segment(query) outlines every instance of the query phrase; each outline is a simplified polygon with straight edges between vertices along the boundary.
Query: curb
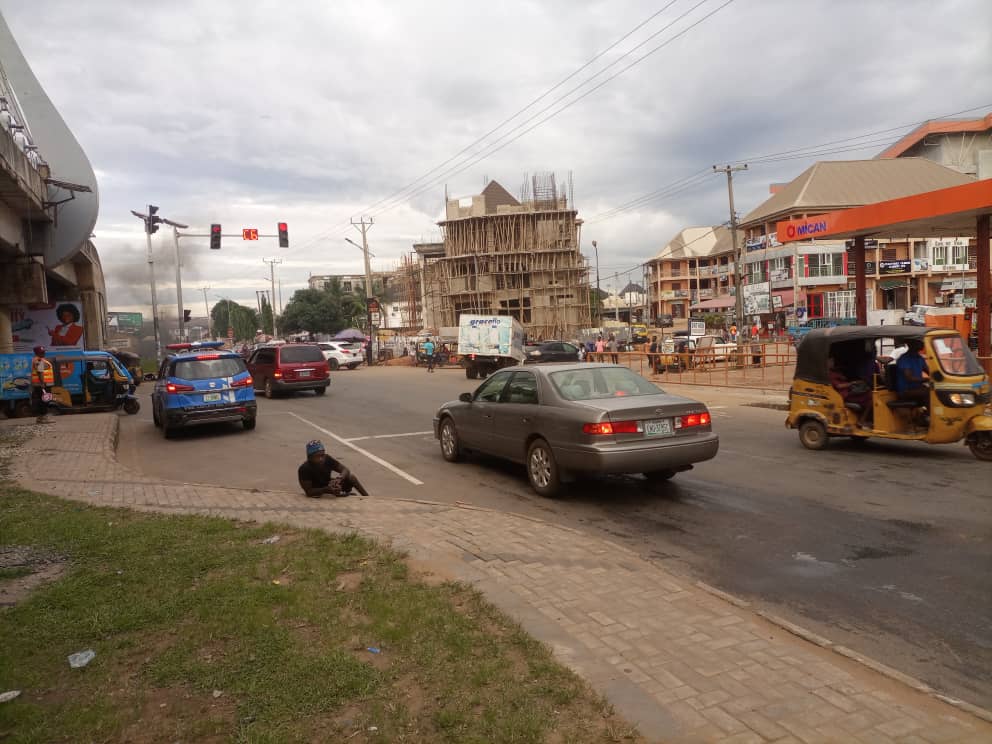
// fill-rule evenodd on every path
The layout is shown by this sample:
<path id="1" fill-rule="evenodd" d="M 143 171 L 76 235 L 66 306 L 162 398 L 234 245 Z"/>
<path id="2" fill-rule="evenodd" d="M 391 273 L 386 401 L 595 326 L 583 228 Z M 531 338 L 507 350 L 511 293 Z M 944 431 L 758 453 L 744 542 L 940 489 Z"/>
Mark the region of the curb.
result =
<path id="1" fill-rule="evenodd" d="M 740 609 L 746 610 L 797 637 L 824 649 L 838 654 L 894 681 L 992 724 L 992 711 L 943 693 L 920 680 L 842 645 L 836 643 L 812 631 L 765 610 L 756 608 L 748 601 L 701 581 L 692 581 L 687 577 L 672 573 L 677 577 L 687 581 L 703 591 Z M 446 503 L 418 499 L 392 498 L 388 501 L 495 514 L 521 519 L 577 535 L 585 535 L 580 530 L 556 524 L 539 518 L 512 512 L 503 512 L 462 502 Z M 120 433 L 119 417 L 114 416 L 110 438 L 111 450 L 110 456 L 115 462 Z M 654 562 L 627 547 L 604 539 L 605 544 L 618 551 L 639 557 L 643 560 Z M 172 485 L 198 486 L 233 491 L 245 490 L 210 484 L 176 482 Z M 288 491 L 270 491 L 294 495 Z"/>

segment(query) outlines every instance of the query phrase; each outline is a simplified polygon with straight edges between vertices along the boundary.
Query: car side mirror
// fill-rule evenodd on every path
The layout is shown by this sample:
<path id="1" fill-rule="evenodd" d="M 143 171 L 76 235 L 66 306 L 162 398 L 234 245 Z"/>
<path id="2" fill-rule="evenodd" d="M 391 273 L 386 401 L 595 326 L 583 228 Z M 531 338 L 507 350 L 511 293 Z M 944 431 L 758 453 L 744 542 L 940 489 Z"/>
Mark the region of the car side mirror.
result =
<path id="1" fill-rule="evenodd" d="M 467 403 L 471 403 L 473 399 L 471 393 L 466 392 L 459 395 L 459 401 Z"/>

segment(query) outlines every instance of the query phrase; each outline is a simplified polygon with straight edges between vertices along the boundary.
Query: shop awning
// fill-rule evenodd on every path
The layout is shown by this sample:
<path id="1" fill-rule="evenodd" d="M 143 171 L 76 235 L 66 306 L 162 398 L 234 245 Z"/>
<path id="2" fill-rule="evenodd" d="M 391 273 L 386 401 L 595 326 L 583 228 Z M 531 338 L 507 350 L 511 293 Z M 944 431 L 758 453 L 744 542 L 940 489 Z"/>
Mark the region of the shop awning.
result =
<path id="1" fill-rule="evenodd" d="M 908 280 L 905 278 L 903 279 L 887 279 L 879 280 L 877 284 L 878 288 L 885 290 L 888 290 L 896 288 L 906 288 L 909 284 Z"/>
<path id="2" fill-rule="evenodd" d="M 724 310 L 735 306 L 735 298 L 728 296 L 706 300 L 691 306 L 690 310 Z"/>

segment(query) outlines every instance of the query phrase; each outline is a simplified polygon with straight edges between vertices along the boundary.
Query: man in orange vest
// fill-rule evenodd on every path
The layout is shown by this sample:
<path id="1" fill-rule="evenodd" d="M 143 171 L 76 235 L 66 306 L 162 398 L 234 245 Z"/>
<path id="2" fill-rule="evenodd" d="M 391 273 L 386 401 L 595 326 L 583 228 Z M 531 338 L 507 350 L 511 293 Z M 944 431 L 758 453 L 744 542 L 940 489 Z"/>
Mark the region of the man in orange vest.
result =
<path id="1" fill-rule="evenodd" d="M 47 414 L 47 406 L 43 398 L 54 384 L 54 369 L 52 364 L 45 356 L 45 348 L 37 345 L 34 349 L 34 357 L 31 364 L 31 374 L 32 404 L 39 423 L 52 423 L 52 419 Z"/>

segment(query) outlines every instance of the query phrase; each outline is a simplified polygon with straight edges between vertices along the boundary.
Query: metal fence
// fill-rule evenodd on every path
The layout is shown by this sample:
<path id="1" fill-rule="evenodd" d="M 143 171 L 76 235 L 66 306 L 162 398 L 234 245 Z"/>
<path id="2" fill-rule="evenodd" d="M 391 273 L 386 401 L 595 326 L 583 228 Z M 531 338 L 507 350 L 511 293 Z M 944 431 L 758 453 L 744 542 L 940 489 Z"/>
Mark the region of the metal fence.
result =
<path id="1" fill-rule="evenodd" d="M 715 354 L 701 352 L 680 354 L 670 353 L 618 352 L 592 353 L 587 356 L 588 361 L 616 362 L 627 366 L 642 376 L 667 384 L 682 384 L 788 390 L 794 376 L 796 356 L 794 349 L 790 343 L 771 342 L 758 345 L 746 345 L 744 350 Z"/>

